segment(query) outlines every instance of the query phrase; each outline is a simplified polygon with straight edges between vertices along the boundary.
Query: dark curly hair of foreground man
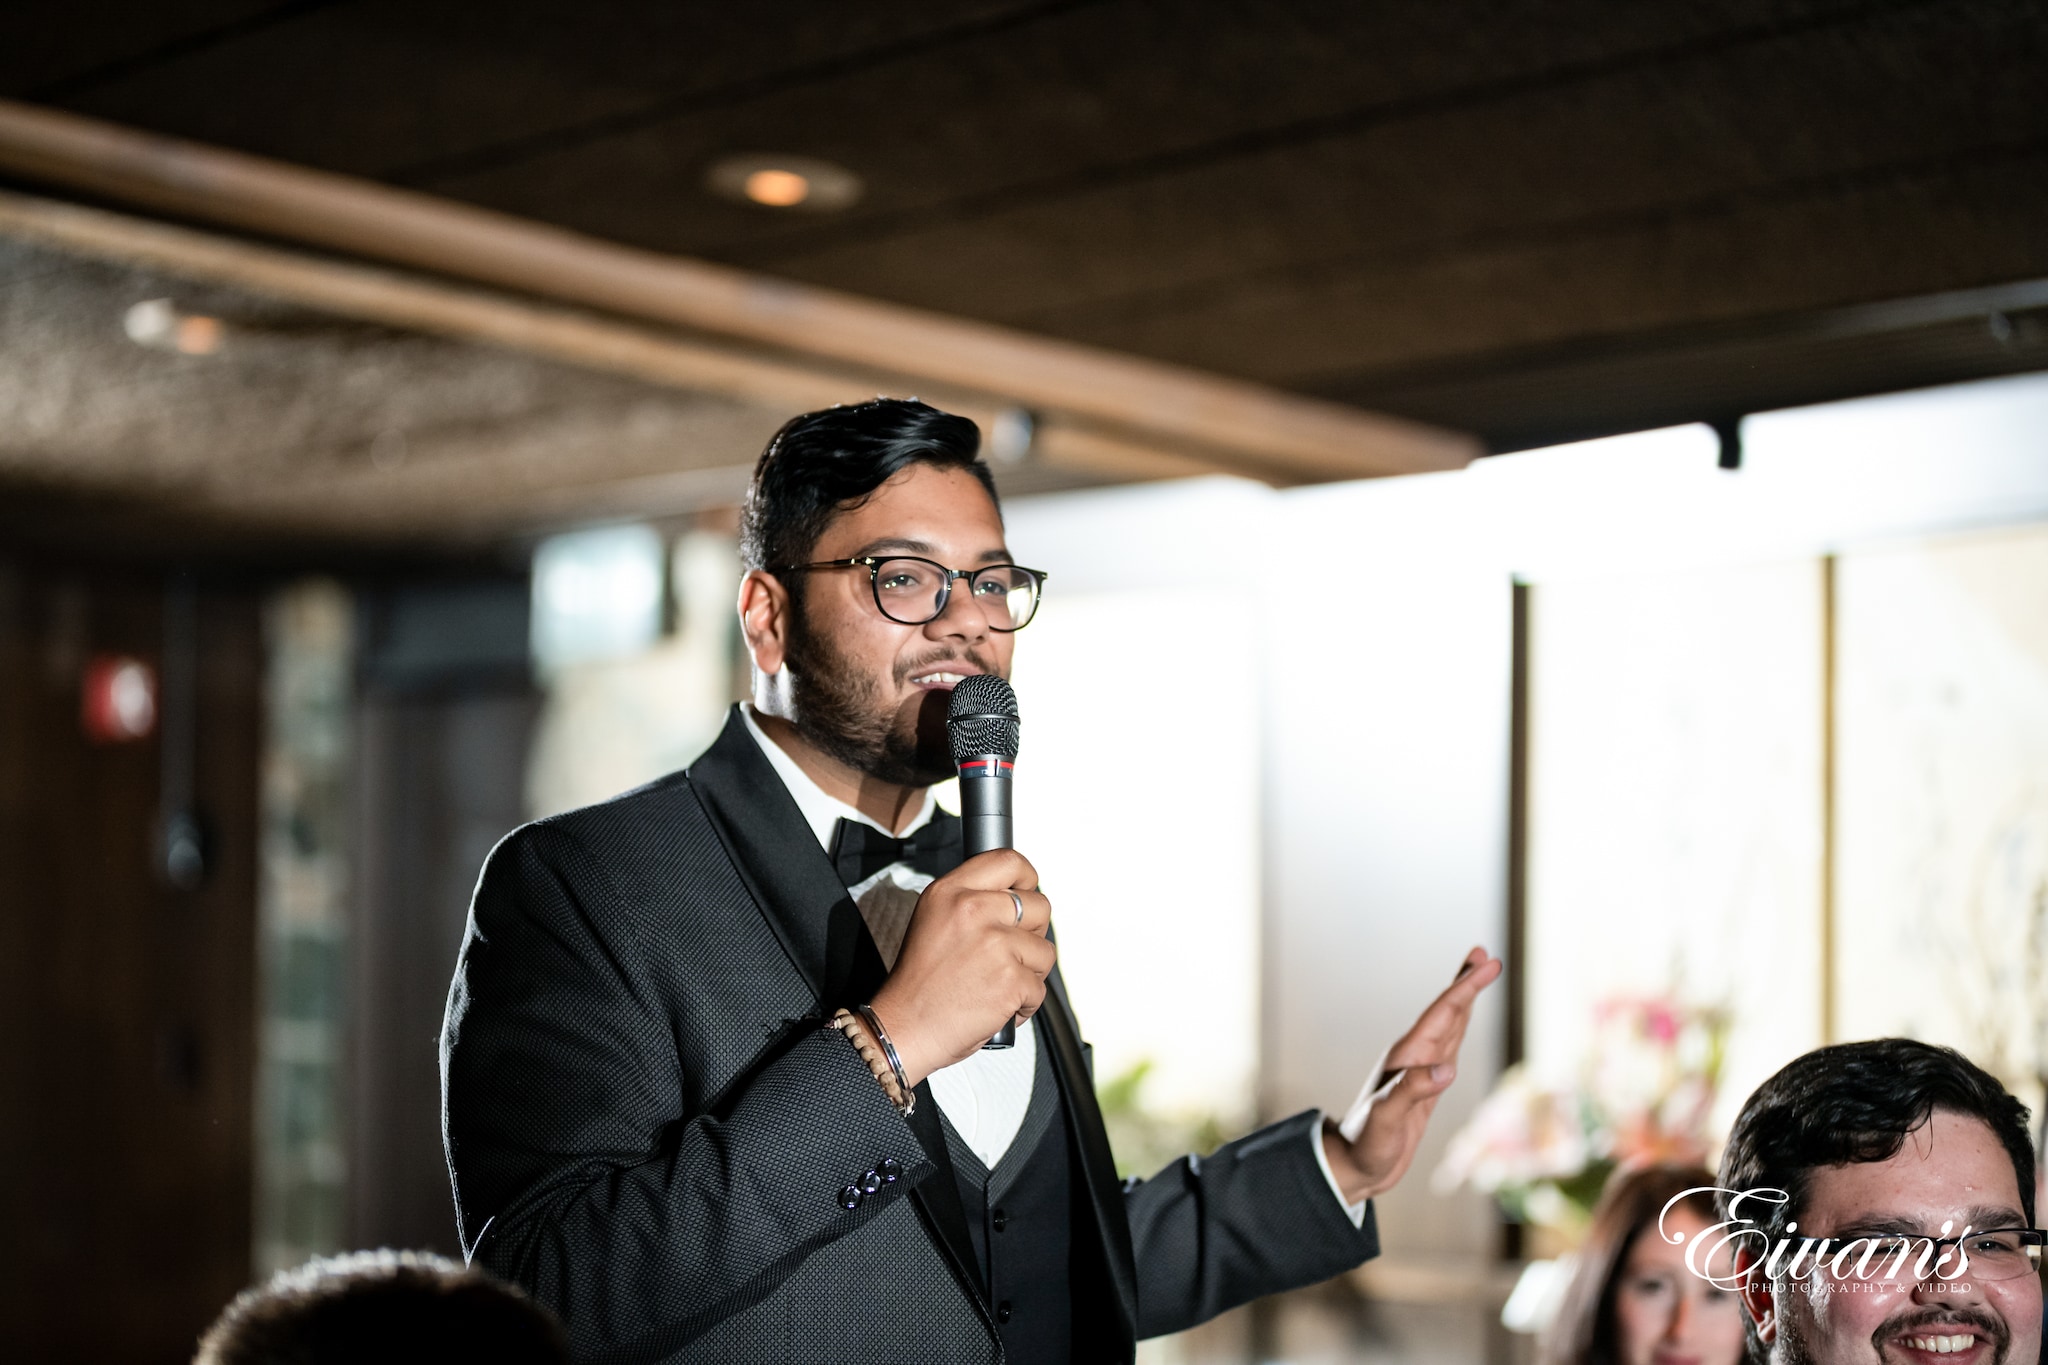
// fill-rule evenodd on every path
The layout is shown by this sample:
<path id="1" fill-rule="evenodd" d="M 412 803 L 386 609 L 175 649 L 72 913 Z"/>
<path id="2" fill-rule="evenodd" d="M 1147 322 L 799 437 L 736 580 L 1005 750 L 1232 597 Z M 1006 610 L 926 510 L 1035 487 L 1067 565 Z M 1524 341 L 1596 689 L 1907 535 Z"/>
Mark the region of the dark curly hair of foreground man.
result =
<path id="1" fill-rule="evenodd" d="M 234 1299 L 201 1340 L 194 1365 L 442 1365 L 451 1360 L 487 1360 L 496 1365 L 566 1365 L 570 1358 L 561 1329 L 551 1315 L 516 1288 L 450 1260 L 428 1253 L 381 1250 L 317 1259 L 279 1274 Z"/>

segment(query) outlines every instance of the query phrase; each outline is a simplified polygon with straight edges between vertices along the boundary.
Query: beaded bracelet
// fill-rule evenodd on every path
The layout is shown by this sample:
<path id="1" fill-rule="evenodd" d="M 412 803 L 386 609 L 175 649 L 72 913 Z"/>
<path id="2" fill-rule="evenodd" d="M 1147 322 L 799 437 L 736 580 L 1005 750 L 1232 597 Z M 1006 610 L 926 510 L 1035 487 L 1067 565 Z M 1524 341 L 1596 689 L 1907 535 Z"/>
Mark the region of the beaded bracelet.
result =
<path id="1" fill-rule="evenodd" d="M 856 1010 L 874 1037 L 878 1041 L 900 1089 L 907 1095 L 913 1092 L 895 1046 L 881 1020 L 869 1003 L 855 1006 Z"/>
<path id="2" fill-rule="evenodd" d="M 874 1075 L 892 1105 L 907 1119 L 915 1112 L 916 1092 L 901 1084 L 903 1078 L 900 1066 L 884 1055 L 862 1017 L 842 1008 L 836 1011 L 830 1022 L 853 1046 Z"/>

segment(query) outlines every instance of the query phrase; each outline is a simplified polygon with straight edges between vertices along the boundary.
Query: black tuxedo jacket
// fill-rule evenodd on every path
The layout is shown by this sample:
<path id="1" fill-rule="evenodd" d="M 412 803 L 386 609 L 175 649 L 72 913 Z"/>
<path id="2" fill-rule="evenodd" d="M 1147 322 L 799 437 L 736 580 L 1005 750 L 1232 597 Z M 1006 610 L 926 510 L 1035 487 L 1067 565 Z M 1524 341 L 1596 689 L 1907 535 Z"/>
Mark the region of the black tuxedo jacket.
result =
<path id="1" fill-rule="evenodd" d="M 580 1360 L 998 1362 L 1002 1357 L 928 1085 L 910 1121 L 894 1110 L 852 1046 L 820 1020 L 872 993 L 884 969 L 857 910 L 794 802 L 735 712 L 717 742 L 691 767 L 612 801 L 522 827 L 493 850 L 477 888 L 442 1032 L 444 1133 L 463 1245 L 474 1261 L 524 1287 L 563 1318 Z M 1073 1276 L 1076 1360 L 1129 1361 L 1135 1338 L 1182 1329 L 1257 1296 L 1329 1278 L 1377 1251 L 1372 1222 L 1354 1229 L 1333 1196 L 1309 1146 L 1313 1114 L 1298 1115 L 1144 1181 L 1118 1182 L 1075 1021 L 1058 980 L 1038 1015 L 1067 1117 L 1074 1186 L 1073 1264 L 1047 1270 Z"/>

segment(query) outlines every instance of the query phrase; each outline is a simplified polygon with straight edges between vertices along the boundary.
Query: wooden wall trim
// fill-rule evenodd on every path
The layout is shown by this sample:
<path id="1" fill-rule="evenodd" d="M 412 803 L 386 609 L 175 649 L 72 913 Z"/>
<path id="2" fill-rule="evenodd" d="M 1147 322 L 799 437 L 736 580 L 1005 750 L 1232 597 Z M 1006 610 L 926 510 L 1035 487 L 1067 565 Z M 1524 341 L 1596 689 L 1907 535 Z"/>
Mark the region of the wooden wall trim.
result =
<path id="1" fill-rule="evenodd" d="M 1821 558 L 1821 737 L 1820 1004 L 1820 1034 L 1824 1046 L 1839 1041 L 1836 972 L 1837 940 L 1836 888 L 1838 856 L 1837 826 L 1838 624 L 1839 561 L 1836 554 L 1828 553 Z"/>

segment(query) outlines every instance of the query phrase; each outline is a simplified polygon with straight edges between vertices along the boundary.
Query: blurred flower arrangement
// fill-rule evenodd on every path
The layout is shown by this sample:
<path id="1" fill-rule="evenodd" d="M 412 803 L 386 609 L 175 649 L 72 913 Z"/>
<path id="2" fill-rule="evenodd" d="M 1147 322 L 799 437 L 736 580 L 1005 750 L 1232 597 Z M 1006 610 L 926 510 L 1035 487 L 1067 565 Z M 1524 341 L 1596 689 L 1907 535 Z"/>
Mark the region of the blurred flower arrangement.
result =
<path id="1" fill-rule="evenodd" d="M 1207 1154 L 1230 1137 L 1245 1130 L 1243 1124 L 1227 1124 L 1221 1116 L 1204 1112 L 1166 1113 L 1149 1104 L 1143 1092 L 1154 1062 L 1142 1058 L 1122 1073 L 1097 1084 L 1097 1096 L 1120 1178 L 1148 1177 L 1173 1160 L 1188 1153 Z"/>
<path id="2" fill-rule="evenodd" d="M 1520 1065 L 1508 1069 L 1465 1126 L 1453 1137 L 1432 1182 L 1441 1193 L 1467 1186 L 1493 1196 L 1511 1219 L 1545 1229 L 1569 1246 L 1581 1239 L 1606 1178 L 1619 1166 L 1666 1162 L 1705 1162 L 1711 1147 L 1708 1124 L 1721 1069 L 1727 1020 L 1724 1010 L 1688 1007 L 1663 998 L 1616 998 L 1597 1005 L 1592 1043 L 1576 1086 L 1565 1089 L 1547 1087 Z"/>

